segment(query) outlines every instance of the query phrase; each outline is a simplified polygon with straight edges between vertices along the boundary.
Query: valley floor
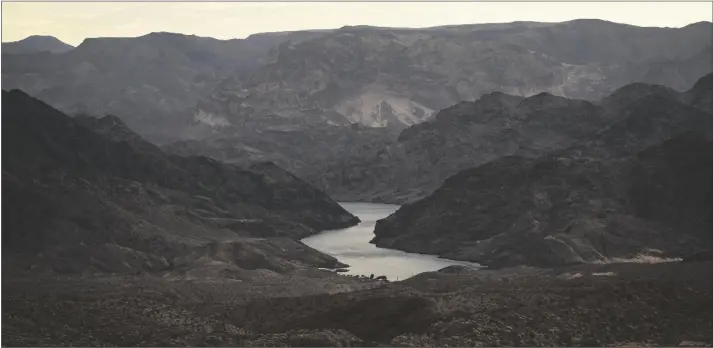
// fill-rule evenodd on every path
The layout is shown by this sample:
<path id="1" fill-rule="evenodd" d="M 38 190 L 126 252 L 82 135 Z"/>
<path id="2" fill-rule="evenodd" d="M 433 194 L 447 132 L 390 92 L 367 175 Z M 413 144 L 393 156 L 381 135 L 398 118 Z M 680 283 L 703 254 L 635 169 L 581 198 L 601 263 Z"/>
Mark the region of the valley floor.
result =
<path id="1" fill-rule="evenodd" d="M 382 283 L 316 271 L 302 271 L 290 275 L 247 282 L 210 279 L 174 280 L 152 276 L 108 276 L 3 278 L 3 346 L 109 345 L 126 346 L 445 346 L 492 346 L 511 345 L 530 346 L 699 345 L 713 345 L 713 297 L 711 290 L 713 262 L 693 263 L 588 265 L 546 270 L 522 267 L 492 271 L 473 271 L 452 267 L 436 272 L 423 273 L 402 282 Z"/>

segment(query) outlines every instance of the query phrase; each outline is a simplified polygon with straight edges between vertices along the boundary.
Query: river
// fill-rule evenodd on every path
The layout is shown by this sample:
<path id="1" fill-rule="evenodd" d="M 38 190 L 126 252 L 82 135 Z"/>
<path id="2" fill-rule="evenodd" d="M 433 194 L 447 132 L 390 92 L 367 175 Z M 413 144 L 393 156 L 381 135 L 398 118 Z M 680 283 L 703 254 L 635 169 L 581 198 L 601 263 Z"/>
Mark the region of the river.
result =
<path id="1" fill-rule="evenodd" d="M 368 203 L 340 203 L 347 211 L 360 218 L 361 222 L 357 225 L 349 228 L 336 230 L 325 231 L 319 234 L 302 239 L 302 242 L 311 247 L 334 257 L 350 266 L 348 274 L 367 275 L 374 274 L 375 276 L 384 275 L 390 280 L 402 280 L 423 272 L 434 271 L 452 265 L 463 265 L 478 268 L 478 264 L 444 259 L 435 256 L 411 253 L 396 250 L 376 247 L 368 242 L 374 237 L 373 233 L 376 221 L 388 216 L 397 210 L 399 206 L 395 205 Z"/>

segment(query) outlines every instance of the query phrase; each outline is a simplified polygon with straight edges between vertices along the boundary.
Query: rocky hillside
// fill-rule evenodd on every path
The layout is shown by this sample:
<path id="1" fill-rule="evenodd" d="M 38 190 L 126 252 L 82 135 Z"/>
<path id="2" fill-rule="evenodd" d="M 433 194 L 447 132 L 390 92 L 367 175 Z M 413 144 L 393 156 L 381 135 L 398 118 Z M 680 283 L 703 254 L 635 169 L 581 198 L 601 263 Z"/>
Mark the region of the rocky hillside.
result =
<path id="1" fill-rule="evenodd" d="M 25 265 L 65 272 L 96 271 L 123 272 L 140 270 L 165 271 L 201 265 L 254 270 L 259 268 L 277 271 L 308 265 L 325 267 L 339 265 L 336 260 L 313 250 L 295 240 L 325 229 L 347 227 L 359 221 L 321 192 L 275 165 L 264 163 L 242 166 L 228 165 L 203 157 L 183 157 L 166 154 L 134 133 L 116 117 L 110 116 L 100 119 L 85 117 L 71 118 L 21 91 L 14 90 L 9 92 L 3 91 L 3 127 L 5 146 L 3 154 L 3 201 L 12 203 L 4 205 L 3 250 L 13 265 Z"/>
<path id="2" fill-rule="evenodd" d="M 542 119 L 539 126 L 530 123 L 531 114 L 567 111 L 557 103 L 557 96 L 595 103 L 631 82 L 664 84 L 678 90 L 688 90 L 700 76 L 711 72 L 711 23 L 698 23 L 680 29 L 644 28 L 593 20 L 580 20 L 562 23 L 514 23 L 506 25 L 451 26 L 413 30 L 365 27 L 345 27 L 299 43 L 287 42 L 279 45 L 265 65 L 250 75 L 224 79 L 208 98 L 199 101 L 191 134 L 194 140 L 172 144 L 166 150 L 186 154 L 200 154 L 226 161 L 240 161 L 246 157 L 263 158 L 277 162 L 340 200 L 376 201 L 394 203 L 410 202 L 432 192 L 448 176 L 503 155 L 518 154 L 525 156 L 538 155 L 546 148 L 554 150 L 569 146 L 575 138 L 612 120 L 605 110 L 592 110 L 594 120 L 570 135 L 565 116 L 559 129 L 547 129 L 551 121 Z M 478 108 L 489 117 L 464 124 L 437 120 L 419 127 L 431 115 L 463 117 Z M 396 130 L 355 134 L 343 126 L 351 123 Z M 350 152 L 334 151 L 341 146 L 326 139 L 354 138 Z M 281 138 L 286 134 L 303 141 L 296 147 L 287 144 Z M 539 95 L 540 106 L 519 102 Z M 405 128 L 403 135 L 397 139 L 393 134 Z M 509 123 L 497 123 L 508 118 Z"/>
<path id="3" fill-rule="evenodd" d="M 676 92 L 653 86 L 633 84 L 613 95 L 608 101 L 609 109 L 616 109 L 622 119 L 599 132 L 592 139 L 537 158 L 507 156 L 459 173 L 447 179 L 441 187 L 425 199 L 404 206 L 391 216 L 377 223 L 373 242 L 380 246 L 474 261 L 496 267 L 525 264 L 541 266 L 635 258 L 641 255 L 671 257 L 681 257 L 706 249 L 711 242 L 711 208 L 713 193 L 710 178 L 713 173 L 712 133 L 713 114 L 684 103 Z M 695 90 L 686 94 L 703 95 L 705 91 Z M 704 89 L 704 82 L 696 85 Z"/>
<path id="4" fill-rule="evenodd" d="M 689 89 L 698 77 L 711 71 L 710 61 L 711 23 L 701 22 L 679 29 L 638 27 L 595 20 L 577 20 L 563 23 L 515 23 L 499 26 L 471 25 L 413 29 L 346 27 L 300 43 L 283 42 L 261 68 L 247 78 L 225 79 L 210 97 L 200 101 L 195 118 L 202 123 L 223 126 L 268 123 L 295 124 L 313 122 L 335 124 L 360 123 L 371 126 L 404 127 L 422 122 L 434 112 L 462 101 L 473 100 L 493 91 L 527 97 L 544 92 L 571 98 L 597 100 L 623 85 L 636 81 L 661 83 L 683 89 Z M 680 66 L 680 71 L 671 71 L 670 65 Z"/>
<path id="5" fill-rule="evenodd" d="M 713 298 L 711 294 L 711 263 L 695 263 L 587 265 L 545 270 L 524 267 L 498 271 L 445 269 L 421 274 L 402 282 L 375 284 L 376 289 L 326 294 L 325 289 L 335 291 L 337 283 L 305 291 L 305 280 L 293 277 L 285 281 L 264 283 L 225 281 L 176 281 L 146 277 L 59 278 L 3 279 L 3 342 L 9 346 L 193 346 L 308 347 L 533 346 L 689 346 L 710 346 L 713 341 Z M 343 289 L 350 277 L 341 277 Z"/>
<path id="6" fill-rule="evenodd" d="M 2 43 L 2 54 L 30 54 L 43 52 L 56 53 L 63 53 L 72 50 L 74 47 L 61 41 L 54 37 L 50 36 L 45 36 L 33 35 L 22 40 L 11 42 L 6 42 Z"/>
<path id="7" fill-rule="evenodd" d="M 412 202 L 427 195 L 441 185 L 445 179 L 463 170 L 506 156 L 515 155 L 530 158 L 535 158 L 551 152 L 561 150 L 593 137 L 601 130 L 627 118 L 631 112 L 628 108 L 641 99 L 657 95 L 684 102 L 705 110 L 710 107 L 710 82 L 712 73 L 697 81 L 695 87 L 684 93 L 662 86 L 636 83 L 625 86 L 598 102 L 568 99 L 544 93 L 526 98 L 495 92 L 487 94 L 473 102 L 462 102 L 443 110 L 427 121 L 403 130 L 397 139 L 383 141 L 377 146 L 356 148 L 352 155 L 333 158 L 308 171 L 296 171 L 303 177 L 339 200 L 378 201 L 392 203 Z"/>
<path id="8" fill-rule="evenodd" d="M 118 115 L 133 129 L 150 140 L 156 142 L 186 138 L 184 133 L 193 123 L 193 113 L 198 100 L 217 85 L 219 80 L 227 76 L 238 76 L 261 65 L 265 55 L 279 43 L 290 38 L 298 39 L 319 34 L 310 32 L 282 33 L 254 35 L 245 39 L 225 40 L 161 32 L 134 38 L 88 38 L 74 49 L 62 54 L 37 53 L 33 54 L 3 54 L 2 83 L 5 89 L 21 89 L 32 95 L 69 114 L 85 113 L 100 117 L 109 114 Z"/>
<path id="9" fill-rule="evenodd" d="M 74 50 L 61 54 L 15 54 L 3 56 L 2 79 L 4 88 L 19 88 L 70 114 L 84 112 L 97 116 L 116 114 L 141 135 L 154 142 L 242 137 L 258 130 L 361 123 L 368 126 L 404 128 L 429 118 L 434 112 L 463 101 L 471 101 L 494 91 L 526 97 L 544 92 L 569 98 L 596 100 L 633 81 L 665 84 L 681 90 L 688 89 L 698 77 L 710 71 L 711 23 L 703 22 L 680 28 L 646 28 L 594 20 L 576 20 L 562 23 L 538 23 L 524 22 L 451 26 L 420 29 L 383 28 L 360 26 L 339 29 L 257 34 L 244 39 L 222 40 L 167 33 L 154 33 L 135 38 L 88 38 Z"/>
<path id="10" fill-rule="evenodd" d="M 464 169 L 510 155 L 534 156 L 570 146 L 613 121 L 617 117 L 600 106 L 583 100 L 572 100 L 545 93 L 526 98 L 495 92 L 483 96 L 474 102 L 463 102 L 441 111 L 432 119 L 404 130 L 395 141 L 386 142 L 379 148 L 358 150 L 349 156 L 337 158 L 322 164 L 310 173 L 304 173 L 306 178 L 339 199 L 373 200 L 398 203 L 412 201 L 422 197 L 438 187 L 444 179 Z"/>

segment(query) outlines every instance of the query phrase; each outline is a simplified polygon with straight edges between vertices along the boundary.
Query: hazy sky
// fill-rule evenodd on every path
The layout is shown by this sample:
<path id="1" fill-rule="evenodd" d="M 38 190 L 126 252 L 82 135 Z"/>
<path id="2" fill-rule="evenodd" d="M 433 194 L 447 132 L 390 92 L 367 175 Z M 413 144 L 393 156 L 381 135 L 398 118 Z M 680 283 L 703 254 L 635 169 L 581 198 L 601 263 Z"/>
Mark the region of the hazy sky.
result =
<path id="1" fill-rule="evenodd" d="M 358 24 L 394 27 L 424 27 L 450 24 L 489 23 L 519 21 L 555 22 L 581 18 L 594 18 L 642 26 L 656 26 L 679 27 L 695 22 L 712 20 L 713 3 L 709 2 L 521 2 L 381 2 L 222 2 L 202 3 L 152 2 L 148 3 L 94 2 L 55 3 L 49 2 L 2 2 L 2 42 L 15 41 L 31 35 L 52 35 L 72 45 L 78 45 L 85 37 L 131 37 L 157 31 L 167 31 L 226 39 L 241 38 L 253 33 L 306 29 L 326 29 Z"/>

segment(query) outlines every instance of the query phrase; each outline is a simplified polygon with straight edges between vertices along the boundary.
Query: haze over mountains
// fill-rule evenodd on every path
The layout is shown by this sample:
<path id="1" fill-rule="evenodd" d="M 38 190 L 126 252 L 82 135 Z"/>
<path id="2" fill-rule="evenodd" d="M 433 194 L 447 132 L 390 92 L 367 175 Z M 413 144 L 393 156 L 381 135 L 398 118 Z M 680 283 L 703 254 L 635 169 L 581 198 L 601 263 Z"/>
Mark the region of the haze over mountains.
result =
<path id="1" fill-rule="evenodd" d="M 168 33 L 154 33 L 135 38 L 89 38 L 75 48 L 63 47 L 53 38 L 35 37 L 7 45 L 16 49 L 3 55 L 2 86 L 20 89 L 76 118 L 70 119 L 54 110 L 29 103 L 30 97 L 15 91 L 7 93 L 12 103 L 38 109 L 30 114 L 57 114 L 66 129 L 42 130 L 53 137 L 84 127 L 88 143 L 67 145 L 82 147 L 111 141 L 119 157 L 137 163 L 123 167 L 114 162 L 100 162 L 104 176 L 119 178 L 211 199 L 215 207 L 191 215 L 219 230 L 249 221 L 269 236 L 304 237 L 316 229 L 344 226 L 355 222 L 318 190 L 339 200 L 398 203 L 415 202 L 433 193 L 454 174 L 486 164 L 509 163 L 511 155 L 521 159 L 520 169 L 587 144 L 609 166 L 609 157 L 628 158 L 681 132 L 708 126 L 711 107 L 708 94 L 710 75 L 691 88 L 700 77 L 711 72 L 713 24 L 704 21 L 679 28 L 645 28 L 596 20 L 577 20 L 560 23 L 519 22 L 408 29 L 359 26 L 336 29 L 257 34 L 244 39 L 224 40 Z M 425 251 L 401 242 L 409 238 L 385 238 L 385 221 L 375 241 L 383 245 Z M 313 197 L 322 211 L 297 213 L 293 210 L 305 204 L 297 196 Z M 16 184 L 40 174 L 34 169 L 29 172 L 8 173 L 8 180 Z M 212 199 L 205 186 L 237 191 Z M 272 192 L 259 184 L 259 175 L 271 178 Z M 26 156 L 17 153 L 18 168 L 26 168 Z M 239 183 L 251 183 L 256 191 L 248 194 Z M 424 252 L 455 254 L 452 247 Z M 239 214 L 229 213 L 228 204 L 240 204 Z M 27 132 L 29 142 L 30 126 L 24 123 L 15 133 Z M 642 100 L 659 105 L 659 110 L 641 106 Z M 196 185 L 194 170 L 207 175 Z M 99 152 L 79 156 L 98 159 Z M 142 138 L 164 145 L 160 149 Z M 51 158 L 46 152 L 32 157 Z M 127 148 L 138 157 L 130 160 Z M 667 120 L 676 113 L 676 123 Z M 12 114 L 26 112 L 17 107 Z"/>
<path id="2" fill-rule="evenodd" d="M 223 40 L 165 33 L 155 33 L 136 38 L 107 38 L 87 39 L 75 49 L 63 54 L 42 54 L 4 57 L 2 77 L 5 88 L 20 88 L 68 113 L 116 114 L 149 140 L 163 141 L 216 136 L 231 137 L 270 127 L 293 127 L 308 125 L 347 125 L 353 123 L 401 128 L 422 122 L 438 110 L 495 91 L 526 97 L 543 92 L 573 98 L 595 100 L 630 82 L 658 83 L 682 90 L 690 88 L 697 78 L 710 71 L 711 22 L 702 22 L 679 28 L 645 28 L 596 20 L 576 20 L 562 23 L 515 22 L 508 24 L 483 24 L 414 29 L 399 29 L 359 26 L 330 30 L 259 34 L 244 39 Z"/>
<path id="3" fill-rule="evenodd" d="M 147 140 L 164 145 L 164 150 L 185 155 L 201 155 L 232 163 L 271 161 L 313 183 L 338 199 L 398 202 L 414 201 L 435 189 L 447 177 L 461 170 L 529 145 L 489 129 L 455 129 L 449 137 L 427 128 L 441 123 L 437 119 L 399 134 L 407 127 L 423 123 L 441 110 L 465 101 L 480 101 L 455 108 L 481 107 L 502 96 L 531 97 L 540 93 L 595 102 L 628 83 L 638 82 L 660 84 L 680 91 L 689 89 L 699 77 L 711 72 L 713 31 L 711 22 L 696 23 L 680 28 L 646 28 L 595 20 L 577 20 L 560 23 L 523 22 L 450 26 L 421 29 L 382 28 L 361 26 L 340 29 L 257 34 L 244 39 L 222 40 L 167 33 L 155 33 L 136 38 L 91 38 L 64 54 L 41 53 L 3 56 L 2 79 L 4 88 L 18 88 L 72 115 L 85 114 L 92 116 L 116 115 Z M 530 144 L 535 154 L 541 146 L 563 147 L 579 136 L 567 129 L 549 130 L 552 144 Z M 505 123 L 489 125 L 508 132 L 521 127 Z M 471 143 L 470 138 L 489 135 L 502 140 L 496 145 L 482 138 Z M 526 102 L 515 113 L 530 113 Z M 595 128 L 606 122 L 601 118 L 587 127 Z M 506 120 L 495 116 L 495 123 Z"/>
<path id="4" fill-rule="evenodd" d="M 598 99 L 624 84 L 636 81 L 661 83 L 683 89 L 690 88 L 695 79 L 708 72 L 710 56 L 711 23 L 699 23 L 679 29 L 641 28 L 594 20 L 580 20 L 558 24 L 516 23 L 508 25 L 478 25 L 406 30 L 364 27 L 346 27 L 300 43 L 281 44 L 266 65 L 247 80 L 239 80 L 221 88 L 213 97 L 213 102 L 200 103 L 199 109 L 208 117 L 227 124 L 240 123 L 252 116 L 276 116 L 277 120 L 300 123 L 304 119 L 338 124 L 356 122 L 371 126 L 389 126 L 401 127 L 422 122 L 435 111 L 464 100 L 473 100 L 486 93 L 496 91 L 525 96 L 548 92 L 561 96 L 585 99 Z M 696 61 L 698 65 L 687 65 L 689 69 L 700 69 L 692 80 L 656 75 L 657 64 Z M 207 109 L 217 101 L 219 108 Z M 631 66 L 645 66 L 634 71 Z"/>
<path id="5" fill-rule="evenodd" d="M 161 32 L 134 38 L 91 38 L 74 48 L 49 37 L 35 37 L 2 46 L 3 206 L 3 344 L 14 346 L 532 346 L 711 345 L 713 195 L 713 23 L 704 21 L 679 28 L 648 28 L 586 19 L 559 23 L 516 22 L 412 29 L 359 26 L 336 29 L 255 34 L 245 39 L 225 40 Z M 453 266 L 393 282 L 377 276 L 389 263 L 378 264 L 370 278 L 339 275 L 346 264 L 301 242 L 301 238 L 358 224 L 360 219 L 335 201 L 403 203 L 396 212 L 374 224 L 375 246 L 480 263 L 488 269 Z"/>

